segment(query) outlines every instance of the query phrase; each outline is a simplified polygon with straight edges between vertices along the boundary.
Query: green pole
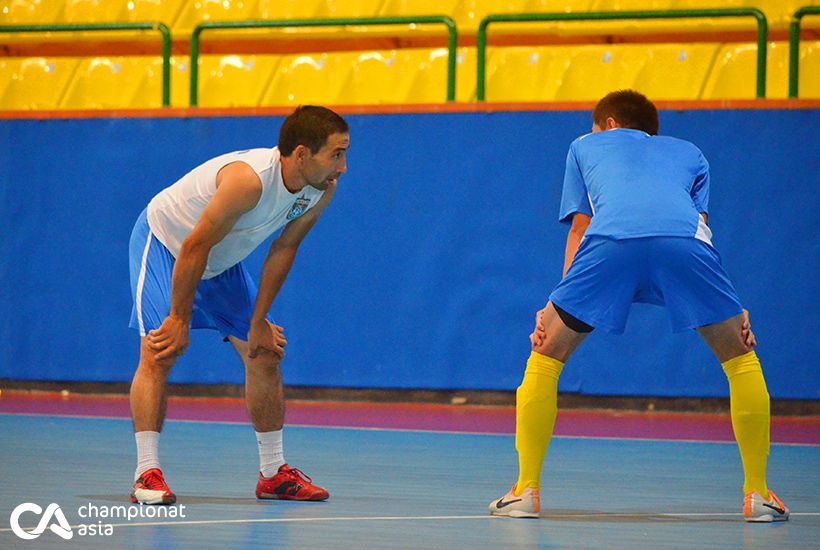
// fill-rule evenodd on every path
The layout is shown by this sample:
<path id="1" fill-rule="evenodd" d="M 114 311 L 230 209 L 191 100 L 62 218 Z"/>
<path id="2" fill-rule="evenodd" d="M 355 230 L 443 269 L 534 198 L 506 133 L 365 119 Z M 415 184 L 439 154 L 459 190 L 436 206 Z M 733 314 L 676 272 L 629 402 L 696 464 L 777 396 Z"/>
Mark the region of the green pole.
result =
<path id="1" fill-rule="evenodd" d="M 758 23 L 757 44 L 757 67 L 756 96 L 759 100 L 765 98 L 766 94 L 767 49 L 767 35 L 768 33 L 767 22 L 764 14 L 755 8 L 751 8 L 753 11 Z"/>
<path id="2" fill-rule="evenodd" d="M 793 15 L 790 22 L 789 37 L 789 90 L 788 94 L 789 98 L 798 98 L 799 71 L 799 56 L 800 26 L 802 17 L 806 15 L 816 15 L 820 14 L 820 6 L 804 6 L 796 11 Z"/>
<path id="3" fill-rule="evenodd" d="M 190 44 L 190 79 L 189 102 L 191 107 L 196 107 L 198 104 L 198 70 L 199 48 L 199 36 L 203 29 L 202 25 L 198 25 L 193 32 Z"/>
<path id="4" fill-rule="evenodd" d="M 765 16 L 758 8 L 729 8 L 727 9 L 664 10 L 627 11 L 619 12 L 530 13 L 514 14 L 492 14 L 487 16 L 480 22 L 477 37 L 477 77 L 476 88 L 478 101 L 485 101 L 485 73 L 487 36 L 487 28 L 490 23 L 499 22 L 512 23 L 542 21 L 579 21 L 602 20 L 647 19 L 671 19 L 725 17 L 752 16 L 757 20 L 758 31 L 757 40 L 758 47 L 756 93 L 758 98 L 765 98 L 766 74 L 766 50 L 768 30 Z"/>
<path id="5" fill-rule="evenodd" d="M 350 18 L 286 20 L 263 20 L 212 22 L 204 22 L 197 25 L 192 33 L 190 51 L 191 74 L 190 81 L 190 106 L 195 107 L 198 102 L 198 64 L 200 44 L 200 33 L 206 29 L 233 29 L 340 26 L 348 25 L 365 26 L 439 23 L 446 24 L 448 31 L 448 58 L 447 101 L 455 101 L 457 28 L 454 21 L 449 16 L 408 16 L 406 17 L 372 17 Z"/>
<path id="6" fill-rule="evenodd" d="M 168 27 L 162 22 L 135 22 L 131 23 L 93 23 L 71 24 L 25 25 L 0 25 L 0 32 L 66 32 L 89 31 L 95 32 L 100 31 L 153 30 L 161 32 L 162 38 L 163 73 L 162 98 L 162 103 L 164 107 L 170 106 L 170 67 L 171 33 Z"/>
<path id="7" fill-rule="evenodd" d="M 486 58 L 487 27 L 492 20 L 488 15 L 480 22 L 477 35 L 477 80 L 476 87 L 477 101 L 485 101 L 485 85 L 486 79 L 485 75 L 486 65 Z"/>
<path id="8" fill-rule="evenodd" d="M 456 87 L 456 69 L 457 31 L 455 23 L 451 18 L 447 17 L 445 23 L 448 29 L 448 59 L 447 82 L 447 101 L 451 102 L 455 101 Z"/>
<path id="9" fill-rule="evenodd" d="M 162 35 L 163 42 L 162 47 L 163 66 L 162 73 L 163 77 L 162 82 L 162 103 L 163 107 L 170 107 L 171 75 L 170 67 L 171 47 L 171 32 L 165 24 L 160 22 L 156 27 Z"/>

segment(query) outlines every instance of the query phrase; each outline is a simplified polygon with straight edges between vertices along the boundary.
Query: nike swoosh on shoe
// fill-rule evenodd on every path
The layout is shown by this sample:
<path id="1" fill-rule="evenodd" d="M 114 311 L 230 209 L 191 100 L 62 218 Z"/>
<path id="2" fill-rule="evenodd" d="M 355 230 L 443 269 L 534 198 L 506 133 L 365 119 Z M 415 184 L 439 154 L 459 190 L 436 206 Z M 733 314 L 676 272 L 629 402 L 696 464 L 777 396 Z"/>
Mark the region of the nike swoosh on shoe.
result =
<path id="1" fill-rule="evenodd" d="M 780 506 L 773 505 L 769 503 L 762 503 L 762 505 L 775 511 L 779 513 L 780 514 L 785 514 L 785 510 L 784 509 L 779 507 Z"/>
<path id="2" fill-rule="evenodd" d="M 519 499 L 507 501 L 506 502 L 502 500 L 500 500 L 496 503 L 496 507 L 497 509 L 501 509 L 509 505 L 518 502 L 520 502 L 524 499 Z"/>

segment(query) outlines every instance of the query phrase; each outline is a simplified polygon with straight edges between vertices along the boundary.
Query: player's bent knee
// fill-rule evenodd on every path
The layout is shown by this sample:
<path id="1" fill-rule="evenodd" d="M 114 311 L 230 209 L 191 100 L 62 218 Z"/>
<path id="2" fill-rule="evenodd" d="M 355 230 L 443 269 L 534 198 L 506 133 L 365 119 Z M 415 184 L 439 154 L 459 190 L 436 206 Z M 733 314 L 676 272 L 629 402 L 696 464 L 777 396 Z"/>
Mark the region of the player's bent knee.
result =
<path id="1" fill-rule="evenodd" d="M 281 358 L 272 353 L 263 353 L 256 356 L 247 363 L 249 367 L 262 371 L 270 371 L 276 373 L 280 372 Z"/>
<path id="2" fill-rule="evenodd" d="M 166 380 L 175 362 L 174 358 L 162 360 L 157 360 L 152 358 L 149 360 L 141 360 L 138 366 L 138 371 L 155 379 Z"/>
<path id="3" fill-rule="evenodd" d="M 552 304 L 561 320 L 567 328 L 581 334 L 589 333 L 593 331 L 594 327 L 576 318 L 555 304 Z"/>

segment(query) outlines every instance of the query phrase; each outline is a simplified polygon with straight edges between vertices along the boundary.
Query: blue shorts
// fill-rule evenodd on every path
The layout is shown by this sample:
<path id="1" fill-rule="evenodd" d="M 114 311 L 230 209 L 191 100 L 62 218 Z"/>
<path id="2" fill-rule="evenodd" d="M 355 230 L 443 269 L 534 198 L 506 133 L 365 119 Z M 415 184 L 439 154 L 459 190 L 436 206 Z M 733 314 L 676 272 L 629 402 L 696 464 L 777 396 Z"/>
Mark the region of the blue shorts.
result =
<path id="1" fill-rule="evenodd" d="M 603 237 L 593 236 L 584 238 L 565 277 L 552 292 L 549 299 L 574 317 L 592 326 L 613 334 L 623 334 L 631 303 L 638 302 L 665 305 L 669 313 L 673 331 L 677 332 L 723 321 L 741 313 L 742 307 L 734 287 L 722 267 L 719 254 L 710 245 L 695 238 L 667 237 L 656 237 L 615 240 Z"/>
<path id="2" fill-rule="evenodd" d="M 170 312 L 172 275 L 175 259 L 165 246 L 151 233 L 146 216 L 143 210 L 133 229 L 130 240 L 130 279 L 132 295 L 134 302 L 129 326 L 139 330 L 141 336 L 145 336 L 148 331 L 159 328 Z M 225 337 L 230 335 L 246 341 L 258 288 L 241 262 L 216 276 L 200 282 L 196 291 L 190 327 L 194 329 L 204 328 L 217 330 Z"/>

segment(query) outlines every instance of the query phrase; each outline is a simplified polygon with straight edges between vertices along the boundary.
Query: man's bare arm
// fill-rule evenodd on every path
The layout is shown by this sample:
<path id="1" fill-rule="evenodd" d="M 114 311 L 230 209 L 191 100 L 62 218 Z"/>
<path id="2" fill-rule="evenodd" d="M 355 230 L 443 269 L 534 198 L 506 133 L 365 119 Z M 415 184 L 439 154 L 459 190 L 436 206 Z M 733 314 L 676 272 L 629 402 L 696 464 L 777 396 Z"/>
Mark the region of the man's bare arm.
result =
<path id="1" fill-rule="evenodd" d="M 591 217 L 585 214 L 576 212 L 573 216 L 571 227 L 567 236 L 567 241 L 565 251 L 565 256 L 563 272 L 565 276 L 569 268 L 580 245 L 582 239 L 591 221 Z"/>
<path id="2" fill-rule="evenodd" d="M 205 209 L 193 230 L 183 242 L 174 267 L 172 278 L 171 310 L 169 316 L 160 328 L 149 333 L 149 344 L 159 360 L 182 354 L 188 342 L 188 329 L 197 286 L 204 272 L 211 249 L 225 237 L 242 214 L 250 210 L 257 204 L 262 192 L 261 181 L 250 166 L 241 162 L 234 162 L 221 169 L 217 177 L 217 190 Z"/>
<path id="3" fill-rule="evenodd" d="M 289 223 L 272 243 L 263 265 L 258 292 L 251 320 L 251 325 L 248 337 L 250 357 L 255 357 L 258 353 L 271 352 L 283 357 L 283 350 L 270 339 L 272 333 L 266 319 L 266 315 L 279 292 L 293 264 L 298 249 L 302 241 L 316 223 L 335 192 L 335 186 L 331 186 L 316 205 L 300 217 Z M 281 327 L 273 327 L 281 334 Z"/>
<path id="4" fill-rule="evenodd" d="M 567 236 L 563 274 L 565 276 L 576 254 L 582 239 L 591 221 L 591 216 L 577 212 L 573 215 L 572 224 Z M 543 316 L 546 306 L 536 313 L 536 320 L 535 329 L 530 336 L 530 340 L 533 346 L 540 345 L 545 335 L 545 326 L 543 320 Z"/>

